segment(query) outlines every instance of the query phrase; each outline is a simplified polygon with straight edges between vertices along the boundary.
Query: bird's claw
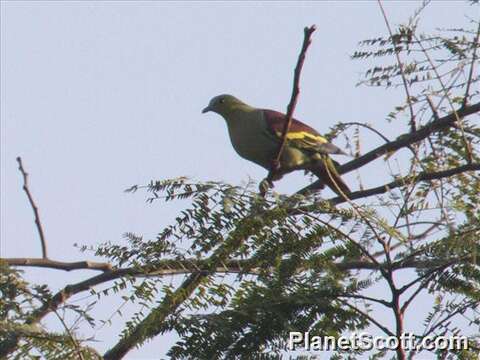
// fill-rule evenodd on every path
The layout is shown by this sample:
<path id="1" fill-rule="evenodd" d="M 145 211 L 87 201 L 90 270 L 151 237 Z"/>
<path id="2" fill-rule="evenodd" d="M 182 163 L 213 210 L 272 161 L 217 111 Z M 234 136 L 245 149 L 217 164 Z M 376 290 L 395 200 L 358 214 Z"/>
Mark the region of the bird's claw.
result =
<path id="1" fill-rule="evenodd" d="M 260 194 L 263 196 L 267 193 L 269 189 L 274 187 L 273 182 L 272 182 L 266 178 L 260 182 L 259 187 Z"/>

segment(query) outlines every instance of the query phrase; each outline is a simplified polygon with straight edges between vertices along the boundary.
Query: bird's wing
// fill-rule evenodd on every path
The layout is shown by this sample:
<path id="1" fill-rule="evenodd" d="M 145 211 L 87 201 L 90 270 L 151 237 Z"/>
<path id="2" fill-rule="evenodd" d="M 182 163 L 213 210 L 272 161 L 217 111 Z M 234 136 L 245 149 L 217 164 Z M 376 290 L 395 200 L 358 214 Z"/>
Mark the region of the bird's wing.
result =
<path id="1" fill-rule="evenodd" d="M 307 125 L 293 118 L 287 135 L 287 139 L 290 145 L 307 151 L 324 153 L 325 154 L 345 154 L 340 148 L 330 143 L 314 129 Z M 272 110 L 263 110 L 262 109 L 267 126 L 267 132 L 277 140 L 280 141 L 282 134 L 286 118 L 285 114 Z"/>

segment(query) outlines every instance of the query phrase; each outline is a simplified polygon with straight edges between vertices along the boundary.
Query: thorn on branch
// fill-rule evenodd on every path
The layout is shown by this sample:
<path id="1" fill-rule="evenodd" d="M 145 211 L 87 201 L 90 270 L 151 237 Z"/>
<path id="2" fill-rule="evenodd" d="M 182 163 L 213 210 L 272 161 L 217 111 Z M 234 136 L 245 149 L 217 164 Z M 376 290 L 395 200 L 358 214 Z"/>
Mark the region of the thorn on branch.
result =
<path id="1" fill-rule="evenodd" d="M 23 177 L 23 190 L 25 191 L 26 195 L 34 213 L 35 223 L 40 239 L 42 251 L 42 259 L 48 259 L 46 242 L 45 238 L 42 224 L 40 220 L 39 211 L 29 189 L 28 180 L 28 174 L 25 170 L 23 166 L 21 157 L 17 157 L 16 160 L 18 163 L 18 168 L 21 173 Z"/>

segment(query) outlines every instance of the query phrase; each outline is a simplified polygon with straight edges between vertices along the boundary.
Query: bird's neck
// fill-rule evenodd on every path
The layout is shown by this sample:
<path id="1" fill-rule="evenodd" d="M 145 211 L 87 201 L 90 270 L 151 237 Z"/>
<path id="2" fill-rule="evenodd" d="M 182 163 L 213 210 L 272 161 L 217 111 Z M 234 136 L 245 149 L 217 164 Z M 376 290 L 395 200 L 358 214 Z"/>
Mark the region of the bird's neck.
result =
<path id="1" fill-rule="evenodd" d="M 257 109 L 255 108 L 243 103 L 241 104 L 236 104 L 232 105 L 229 109 L 222 114 L 225 119 L 226 119 L 227 123 L 236 121 L 236 119 L 243 118 L 244 118 L 244 116 L 254 112 Z"/>

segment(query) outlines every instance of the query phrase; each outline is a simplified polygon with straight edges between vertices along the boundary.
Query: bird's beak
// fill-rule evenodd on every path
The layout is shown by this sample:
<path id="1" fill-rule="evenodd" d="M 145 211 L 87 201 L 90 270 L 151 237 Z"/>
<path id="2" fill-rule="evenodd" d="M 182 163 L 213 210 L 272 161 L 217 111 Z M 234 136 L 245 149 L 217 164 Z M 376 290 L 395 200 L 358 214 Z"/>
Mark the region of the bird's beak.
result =
<path id="1" fill-rule="evenodd" d="M 211 110 L 210 106 L 205 107 L 202 111 L 202 113 L 205 113 L 211 111 Z"/>

